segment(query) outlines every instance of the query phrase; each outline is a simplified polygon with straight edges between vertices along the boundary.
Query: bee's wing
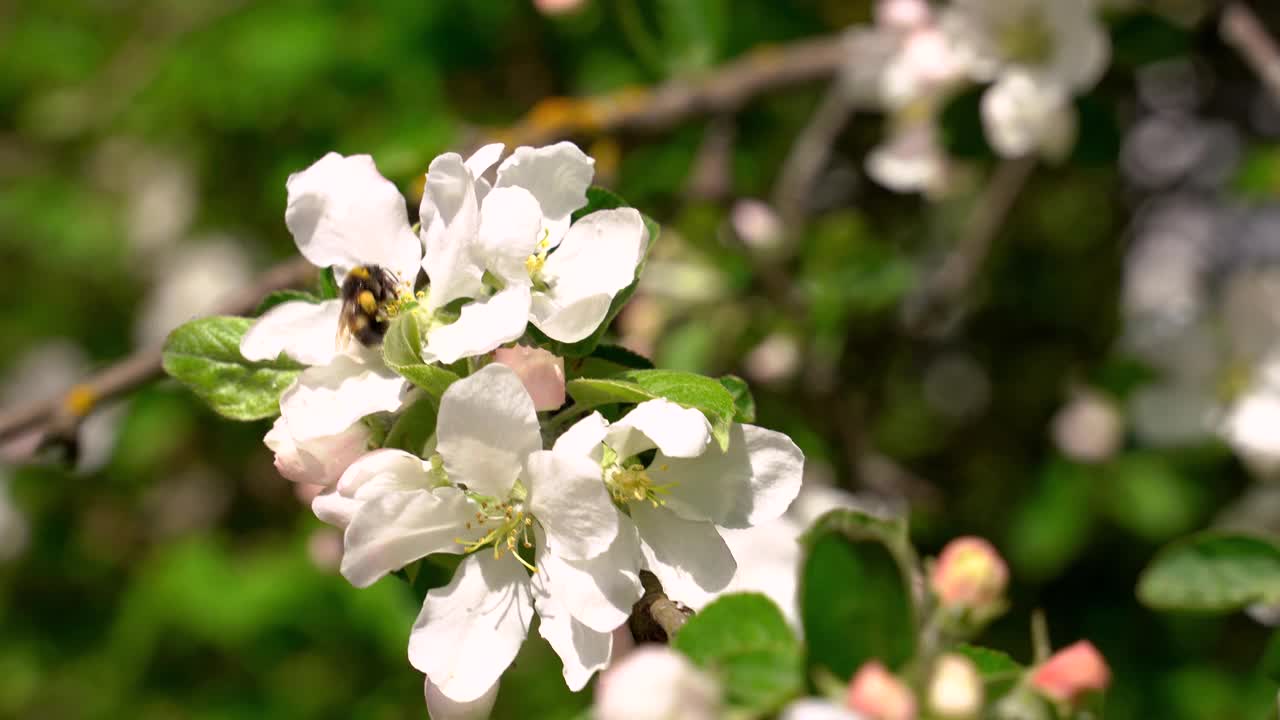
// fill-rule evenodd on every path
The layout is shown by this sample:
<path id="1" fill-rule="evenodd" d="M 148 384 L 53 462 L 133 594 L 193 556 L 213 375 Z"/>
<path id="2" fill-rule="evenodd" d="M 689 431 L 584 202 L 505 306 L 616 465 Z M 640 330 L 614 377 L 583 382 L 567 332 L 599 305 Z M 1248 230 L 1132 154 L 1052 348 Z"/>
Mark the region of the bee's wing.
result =
<path id="1" fill-rule="evenodd" d="M 351 327 L 354 314 L 356 310 L 354 305 L 348 302 L 344 302 L 341 309 L 340 314 L 339 321 L 335 337 L 335 349 L 339 351 L 345 350 L 348 346 L 352 338 Z"/>

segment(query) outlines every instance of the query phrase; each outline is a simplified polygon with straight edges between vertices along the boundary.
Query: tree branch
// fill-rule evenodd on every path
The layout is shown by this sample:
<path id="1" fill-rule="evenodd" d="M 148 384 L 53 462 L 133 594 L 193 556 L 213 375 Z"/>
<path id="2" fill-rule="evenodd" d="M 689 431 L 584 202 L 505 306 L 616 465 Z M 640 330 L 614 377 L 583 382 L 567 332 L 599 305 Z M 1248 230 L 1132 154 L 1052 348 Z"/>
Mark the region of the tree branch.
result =
<path id="1" fill-rule="evenodd" d="M 1220 24 L 1220 33 L 1224 40 L 1233 47 L 1258 75 L 1276 103 L 1280 105 L 1280 47 L 1268 33 L 1259 18 L 1242 2 L 1230 2 L 1222 12 Z"/>
<path id="2" fill-rule="evenodd" d="M 628 620 L 628 626 L 636 643 L 668 643 L 693 614 L 692 610 L 680 603 L 671 600 L 665 593 L 660 582 L 651 571 L 641 570 L 639 576 L 645 593 L 633 606 L 632 613 Z"/>

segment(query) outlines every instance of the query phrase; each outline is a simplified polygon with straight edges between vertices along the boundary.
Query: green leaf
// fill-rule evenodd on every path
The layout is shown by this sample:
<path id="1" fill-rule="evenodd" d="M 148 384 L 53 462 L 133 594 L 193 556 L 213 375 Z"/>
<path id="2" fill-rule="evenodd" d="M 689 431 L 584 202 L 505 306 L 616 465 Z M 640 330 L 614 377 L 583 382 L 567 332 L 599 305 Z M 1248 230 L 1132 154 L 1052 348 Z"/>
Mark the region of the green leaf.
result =
<path id="1" fill-rule="evenodd" d="M 615 317 L 633 294 L 647 261 L 648 255 L 660 235 L 660 226 L 649 217 L 641 214 L 648 235 L 644 251 L 635 272 L 635 280 L 615 296 L 605 317 L 598 328 L 589 337 L 574 343 L 564 343 L 550 339 L 531 324 L 527 330 L 539 345 L 558 355 L 567 358 L 588 357 L 598 345 Z M 623 207 L 628 207 L 627 203 L 615 194 L 605 189 L 593 186 L 587 190 L 588 205 L 575 212 L 572 217 L 574 222 L 595 211 Z"/>
<path id="2" fill-rule="evenodd" d="M 634 370 L 623 372 L 609 378 L 580 378 L 566 383 L 566 390 L 583 409 L 614 403 L 639 403 L 650 399 L 665 398 L 685 407 L 697 409 L 705 414 L 712 426 L 712 433 L 723 451 L 728 449 L 729 433 L 737 410 L 733 396 L 726 387 L 713 379 L 692 373 L 667 370 Z"/>
<path id="3" fill-rule="evenodd" d="M 591 352 L 590 357 L 600 359 L 628 369 L 653 369 L 654 365 L 651 360 L 620 345 L 600 344 Z"/>
<path id="4" fill-rule="evenodd" d="M 223 416 L 237 420 L 255 420 L 279 415 L 279 398 L 300 373 L 302 366 L 283 356 L 272 362 L 249 362 L 240 355 L 239 346 L 241 338 L 253 322 L 250 318 L 214 316 L 189 322 L 174 330 L 167 339 L 162 354 L 162 365 L 165 372 L 185 385 Z"/>
<path id="5" fill-rule="evenodd" d="M 1280 683 L 1280 630 L 1272 633 L 1264 653 L 1261 664 L 1261 668 L 1264 675 L 1273 682 Z"/>
<path id="6" fill-rule="evenodd" d="M 450 384 L 460 378 L 457 374 L 438 365 L 424 363 L 421 356 L 422 336 L 420 331 L 416 313 L 409 311 L 396 317 L 384 337 L 382 349 L 384 360 L 389 367 L 434 398 L 439 399 Z"/>
<path id="7" fill-rule="evenodd" d="M 1206 532 L 1180 540 L 1161 550 L 1139 579 L 1137 591 L 1140 601 L 1153 608 L 1163 610 L 1189 610 L 1213 612 L 1232 612 L 1254 603 L 1280 603 L 1280 549 L 1274 541 L 1250 535 L 1213 532 Z"/>
<path id="8" fill-rule="evenodd" d="M 984 684 L 987 704 L 1003 695 L 1013 688 L 1026 669 L 1004 652 L 988 648 L 965 644 L 960 644 L 949 651 L 965 656 L 974 663 Z"/>
<path id="9" fill-rule="evenodd" d="M 618 403 L 639 403 L 656 397 L 635 383 L 629 381 L 607 378 L 581 378 L 566 382 L 566 391 L 574 400 L 576 405 L 581 406 L 584 410 L 603 405 Z"/>
<path id="10" fill-rule="evenodd" d="M 287 302 L 300 301 L 314 304 L 322 302 L 321 298 L 311 293 L 297 290 L 279 290 L 268 294 L 259 304 L 253 313 L 254 317 L 260 316 L 272 308 Z"/>
<path id="11" fill-rule="evenodd" d="M 384 442 L 383 447 L 399 449 L 418 455 L 422 455 L 426 442 L 435 431 L 438 412 L 438 399 L 427 394 L 409 406 L 395 421 L 391 427 Z"/>
<path id="12" fill-rule="evenodd" d="M 451 580 L 456 569 L 463 559 L 462 555 L 450 553 L 436 553 L 427 556 L 417 563 L 411 586 L 418 601 L 422 602 L 430 590 L 447 585 Z"/>
<path id="13" fill-rule="evenodd" d="M 778 608 L 764 595 L 748 593 L 722 596 L 692 617 L 676 636 L 673 645 L 698 665 L 716 674 L 725 689 L 727 702 L 733 707 L 760 714 L 776 710 L 803 691 L 804 679 L 801 647 Z"/>
<path id="14" fill-rule="evenodd" d="M 317 288 L 317 294 L 323 299 L 334 299 L 338 298 L 340 293 L 336 278 L 335 273 L 332 267 L 322 269 L 320 273 Z"/>
<path id="15" fill-rule="evenodd" d="M 720 384 L 726 388 L 734 399 L 735 409 L 734 422 L 745 423 L 751 423 L 755 421 L 756 415 L 756 405 L 748 384 L 745 380 L 735 375 L 726 375 L 719 378 Z"/>
<path id="16" fill-rule="evenodd" d="M 917 633 L 915 610 L 910 585 L 910 570 L 916 562 L 903 521 L 882 519 L 852 510 L 835 510 L 819 518 L 801 540 L 805 550 L 799 592 L 801 617 L 809 647 L 808 665 L 812 671 L 825 669 L 846 680 L 867 660 L 878 659 L 897 670 L 914 656 Z"/>

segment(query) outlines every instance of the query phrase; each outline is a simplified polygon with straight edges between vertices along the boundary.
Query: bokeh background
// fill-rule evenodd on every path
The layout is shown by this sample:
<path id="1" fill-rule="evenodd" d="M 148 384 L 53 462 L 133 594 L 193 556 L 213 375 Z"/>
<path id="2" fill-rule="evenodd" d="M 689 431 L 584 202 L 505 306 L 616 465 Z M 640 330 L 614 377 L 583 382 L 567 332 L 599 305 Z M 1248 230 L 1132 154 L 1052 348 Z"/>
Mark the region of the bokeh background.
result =
<path id="1" fill-rule="evenodd" d="M 956 98 L 943 114 L 944 141 L 957 162 L 948 190 L 932 197 L 896 195 L 868 181 L 862 163 L 886 130 L 881 115 L 852 114 L 797 209 L 778 214 L 779 172 L 830 81 L 777 89 L 716 118 L 694 115 L 666 130 L 571 135 L 597 160 L 597 178 L 665 226 L 641 290 L 614 326 L 614 337 L 666 367 L 746 377 L 755 387 L 760 423 L 791 433 L 809 456 L 808 479 L 910 506 L 915 541 L 928 553 L 962 532 L 989 537 L 1011 562 L 1013 608 L 982 640 L 1028 660 L 1030 610 L 1045 608 L 1056 645 L 1088 636 L 1113 664 L 1110 718 L 1259 719 L 1273 712 L 1276 689 L 1255 670 L 1269 633 L 1252 618 L 1157 615 L 1135 601 L 1134 579 L 1163 542 L 1213 524 L 1280 532 L 1280 486 L 1271 483 L 1277 457 L 1229 443 L 1216 420 L 1242 399 L 1280 339 L 1280 107 L 1219 35 L 1209 1 L 1130 0 L 1107 10 L 1114 62 L 1099 87 L 1080 100 L 1080 142 L 1064 163 L 1036 166 L 969 283 L 937 304 L 929 282 L 956 246 L 999 163 L 983 140 L 975 91 Z M 415 205 L 430 158 L 500 136 L 548 96 L 582 97 L 692 79 L 755 48 L 832 35 L 872 17 L 868 0 L 586 0 L 558 13 L 551 0 L 416 0 L 368 3 L 219 0 L 0 2 L 0 408 L 59 393 L 90 372 L 151 344 L 295 251 L 283 221 L 285 177 L 327 152 L 370 153 Z M 260 442 L 267 425 L 224 422 L 173 382 L 159 382 L 104 405 L 81 427 L 76 458 L 52 448 L 35 463 L 7 462 L 0 477 L 0 718 L 422 718 L 422 678 L 406 663 L 407 634 L 418 607 L 396 578 L 358 592 L 334 573 L 341 541 L 311 517 Z M 550 649 L 531 640 L 503 684 L 498 717 L 574 717 L 590 699 L 566 693 Z M 1280 448 L 1280 410 L 1252 429 Z M 1280 8 L 1256 2 L 1262 20 L 1280 32 Z M 10 442 L 4 455 L 19 458 L 30 448 Z"/>

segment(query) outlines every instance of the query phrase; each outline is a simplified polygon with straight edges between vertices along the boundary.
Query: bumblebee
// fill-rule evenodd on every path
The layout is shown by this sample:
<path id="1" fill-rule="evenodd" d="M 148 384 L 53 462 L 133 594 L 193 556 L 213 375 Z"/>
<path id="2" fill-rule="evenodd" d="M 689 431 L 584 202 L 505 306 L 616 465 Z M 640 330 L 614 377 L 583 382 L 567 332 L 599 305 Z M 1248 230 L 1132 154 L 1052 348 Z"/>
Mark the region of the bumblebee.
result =
<path id="1" fill-rule="evenodd" d="M 340 289 L 341 307 L 337 340 L 340 348 L 353 336 L 364 346 L 375 346 L 381 342 L 390 324 L 387 309 L 388 304 L 396 299 L 396 278 L 389 270 L 377 265 L 365 265 L 353 268 L 346 276 Z"/>

